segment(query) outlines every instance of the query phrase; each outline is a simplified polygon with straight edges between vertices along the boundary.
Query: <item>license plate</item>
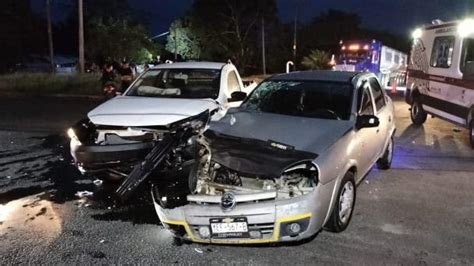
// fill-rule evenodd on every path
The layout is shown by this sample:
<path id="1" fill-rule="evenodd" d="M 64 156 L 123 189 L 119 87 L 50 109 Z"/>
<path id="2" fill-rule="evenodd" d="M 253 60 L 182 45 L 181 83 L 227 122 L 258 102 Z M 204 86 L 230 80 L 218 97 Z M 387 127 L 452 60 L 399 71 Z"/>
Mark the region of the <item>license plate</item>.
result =
<path id="1" fill-rule="evenodd" d="M 236 218 L 211 218 L 210 221 L 212 237 L 217 238 L 249 238 L 248 232 L 248 228 L 247 219 L 244 217 L 238 217 Z"/>

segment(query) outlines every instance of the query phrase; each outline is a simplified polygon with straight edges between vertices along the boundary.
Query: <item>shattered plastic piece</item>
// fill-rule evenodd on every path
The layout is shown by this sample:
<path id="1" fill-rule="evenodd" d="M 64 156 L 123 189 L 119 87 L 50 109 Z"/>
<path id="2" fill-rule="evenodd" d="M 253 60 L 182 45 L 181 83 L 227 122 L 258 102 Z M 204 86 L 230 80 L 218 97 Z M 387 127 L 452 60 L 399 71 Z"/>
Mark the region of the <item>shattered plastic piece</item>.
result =
<path id="1" fill-rule="evenodd" d="M 103 243 L 106 241 L 103 239 L 98 242 Z"/>
<path id="2" fill-rule="evenodd" d="M 84 197 L 88 197 L 93 195 L 93 192 L 87 191 L 78 191 L 75 195 L 78 197 L 82 198 Z"/>
<path id="3" fill-rule="evenodd" d="M 10 179 L 11 179 L 11 176 L 8 176 L 5 178 Z"/>
<path id="4" fill-rule="evenodd" d="M 99 186 L 101 186 L 103 183 L 103 181 L 99 179 L 97 179 L 93 181 L 94 185 Z"/>
<path id="5" fill-rule="evenodd" d="M 367 180 L 365 180 L 365 183 L 367 184 L 371 183 Z"/>
<path id="6" fill-rule="evenodd" d="M 204 252 L 199 248 L 195 248 L 194 250 L 198 253 L 202 254 Z"/>

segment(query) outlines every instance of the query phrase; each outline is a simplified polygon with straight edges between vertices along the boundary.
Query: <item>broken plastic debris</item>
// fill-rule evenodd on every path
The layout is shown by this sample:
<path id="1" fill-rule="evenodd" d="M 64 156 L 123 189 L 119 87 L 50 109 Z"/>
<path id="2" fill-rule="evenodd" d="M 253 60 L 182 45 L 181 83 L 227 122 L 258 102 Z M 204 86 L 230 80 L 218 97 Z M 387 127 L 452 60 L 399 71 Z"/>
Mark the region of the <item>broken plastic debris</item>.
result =
<path id="1" fill-rule="evenodd" d="M 365 183 L 367 184 L 371 183 L 367 180 L 365 180 Z"/>
<path id="2" fill-rule="evenodd" d="M 194 250 L 198 253 L 202 254 L 204 252 L 199 248 L 194 248 Z"/>
<path id="3" fill-rule="evenodd" d="M 99 179 L 97 179 L 92 182 L 97 186 L 101 186 L 103 183 L 103 181 Z"/>
<path id="4" fill-rule="evenodd" d="M 106 241 L 103 239 L 98 242 L 103 243 Z"/>
<path id="5" fill-rule="evenodd" d="M 8 176 L 5 178 L 10 179 L 11 179 L 11 176 Z"/>
<path id="6" fill-rule="evenodd" d="M 93 192 L 87 191 L 78 191 L 75 195 L 78 197 L 82 198 L 85 197 L 92 196 L 93 194 Z"/>

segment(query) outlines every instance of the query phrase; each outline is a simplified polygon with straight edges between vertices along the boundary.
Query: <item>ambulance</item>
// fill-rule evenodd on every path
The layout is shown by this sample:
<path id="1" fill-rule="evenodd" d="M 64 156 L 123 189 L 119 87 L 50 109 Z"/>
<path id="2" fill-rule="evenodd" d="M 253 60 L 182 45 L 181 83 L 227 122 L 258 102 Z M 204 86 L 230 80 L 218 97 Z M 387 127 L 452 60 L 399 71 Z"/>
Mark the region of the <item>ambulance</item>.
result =
<path id="1" fill-rule="evenodd" d="M 474 19 L 466 19 L 461 21 L 443 22 L 436 20 L 431 24 L 417 29 L 413 32 L 413 44 L 407 74 L 407 89 L 405 93 L 405 101 L 411 105 L 410 114 L 412 122 L 417 125 L 422 125 L 426 120 L 428 114 L 440 118 L 469 129 L 470 144 L 474 149 Z"/>

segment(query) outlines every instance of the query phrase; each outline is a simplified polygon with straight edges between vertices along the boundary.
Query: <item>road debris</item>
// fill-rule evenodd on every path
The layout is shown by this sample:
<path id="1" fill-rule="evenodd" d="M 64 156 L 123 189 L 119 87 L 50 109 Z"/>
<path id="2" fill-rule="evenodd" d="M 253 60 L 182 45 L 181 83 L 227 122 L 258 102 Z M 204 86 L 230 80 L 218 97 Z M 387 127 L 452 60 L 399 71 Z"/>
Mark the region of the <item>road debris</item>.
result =
<path id="1" fill-rule="evenodd" d="M 78 191 L 75 195 L 80 198 L 88 197 L 93 195 L 93 192 L 87 191 Z"/>
<path id="2" fill-rule="evenodd" d="M 198 253 L 202 254 L 203 253 L 202 249 L 198 248 L 194 248 L 194 250 Z"/>
<path id="3" fill-rule="evenodd" d="M 99 186 L 101 186 L 103 183 L 103 181 L 99 179 L 97 179 L 93 181 L 94 185 Z"/>

